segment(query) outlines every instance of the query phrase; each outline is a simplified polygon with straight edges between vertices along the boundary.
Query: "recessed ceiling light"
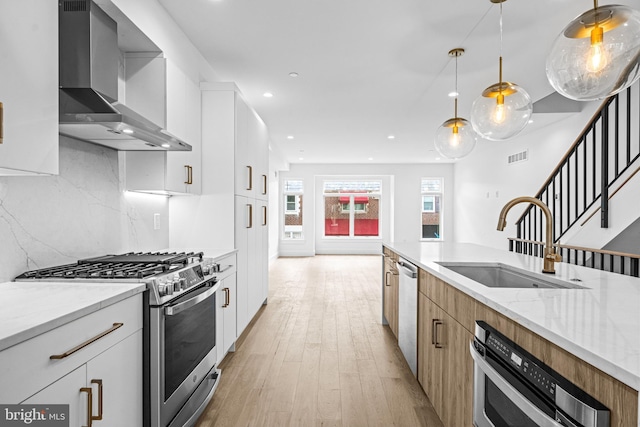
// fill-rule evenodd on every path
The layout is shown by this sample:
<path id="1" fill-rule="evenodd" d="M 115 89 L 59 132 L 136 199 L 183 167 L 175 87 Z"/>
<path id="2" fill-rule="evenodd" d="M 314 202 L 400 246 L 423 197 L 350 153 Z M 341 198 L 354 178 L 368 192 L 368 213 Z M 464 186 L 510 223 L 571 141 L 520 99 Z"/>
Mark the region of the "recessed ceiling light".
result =
<path id="1" fill-rule="evenodd" d="M 450 97 L 454 97 L 459 96 L 459 93 L 454 91 L 452 92 L 451 92 L 447 95 Z"/>
<path id="2" fill-rule="evenodd" d="M 303 157 L 299 157 L 298 160 L 302 160 L 301 161 L 305 159 Z"/>
<path id="3" fill-rule="evenodd" d="M 270 92 L 265 92 L 263 95 L 264 97 L 269 98 L 273 97 L 273 94 Z"/>
<path id="4" fill-rule="evenodd" d="M 527 122 L 530 124 L 534 122 L 534 121 L 535 120 L 531 119 Z"/>
<path id="5" fill-rule="evenodd" d="M 290 77 L 294 78 L 299 76 L 299 73 L 295 72 L 290 72 L 289 75 Z"/>
<path id="6" fill-rule="evenodd" d="M 442 159 L 440 157 L 436 157 L 436 158 L 434 159 L 438 161 Z"/>
<path id="7" fill-rule="evenodd" d="M 287 139 L 292 140 L 294 139 L 294 136 L 293 135 L 289 135 L 288 134 Z"/>
<path id="8" fill-rule="evenodd" d="M 374 159 L 371 157 L 369 157 L 368 160 L 371 161 Z"/>
<path id="9" fill-rule="evenodd" d="M 165 143 L 161 145 L 163 148 L 170 148 L 170 144 L 166 143 Z"/>
<path id="10" fill-rule="evenodd" d="M 396 138 L 395 137 L 394 135 L 389 135 L 387 138 L 391 140 Z"/>
<path id="11" fill-rule="evenodd" d="M 134 132 L 133 130 L 129 129 L 123 129 L 123 131 L 122 132 L 126 134 L 133 134 Z"/>

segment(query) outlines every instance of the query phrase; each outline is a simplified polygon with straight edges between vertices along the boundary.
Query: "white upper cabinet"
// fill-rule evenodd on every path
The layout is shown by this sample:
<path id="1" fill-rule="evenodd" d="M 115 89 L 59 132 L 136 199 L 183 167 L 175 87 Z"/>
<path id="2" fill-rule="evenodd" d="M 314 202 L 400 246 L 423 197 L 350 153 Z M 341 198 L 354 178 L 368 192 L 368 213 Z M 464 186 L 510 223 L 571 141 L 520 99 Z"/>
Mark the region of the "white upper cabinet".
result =
<path id="1" fill-rule="evenodd" d="M 157 121 L 160 125 L 165 125 L 168 132 L 182 139 L 192 146 L 192 151 L 180 152 L 127 152 L 125 156 L 126 190 L 175 195 L 201 193 L 201 99 L 199 85 L 193 82 L 174 64 L 161 56 L 136 54 L 125 56 L 126 94 L 126 102 L 128 106 Z"/>
<path id="2" fill-rule="evenodd" d="M 58 128 L 59 115 L 58 110 L 58 2 L 40 0 L 0 1 L 0 26 L 2 34 L 0 44 L 0 101 L 3 105 L 2 134 L 2 144 L 0 144 L 0 175 L 58 174 L 58 149 L 59 145 Z"/>

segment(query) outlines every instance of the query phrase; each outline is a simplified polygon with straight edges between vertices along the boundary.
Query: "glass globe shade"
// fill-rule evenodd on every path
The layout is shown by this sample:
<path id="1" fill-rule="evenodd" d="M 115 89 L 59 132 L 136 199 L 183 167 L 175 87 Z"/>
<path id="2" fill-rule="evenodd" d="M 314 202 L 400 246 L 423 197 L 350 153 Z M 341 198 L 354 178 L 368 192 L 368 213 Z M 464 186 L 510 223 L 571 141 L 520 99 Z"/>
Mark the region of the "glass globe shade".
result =
<path id="1" fill-rule="evenodd" d="M 530 96 L 524 89 L 513 83 L 504 82 L 493 85 L 486 89 L 474 102 L 471 109 L 471 122 L 474 129 L 482 138 L 497 141 L 505 140 L 513 137 L 523 130 L 529 122 L 533 108 Z"/>
<path id="2" fill-rule="evenodd" d="M 585 12 L 568 24 L 554 42 L 546 62 L 546 73 L 549 81 L 555 90 L 567 98 L 583 101 L 604 99 L 621 91 L 633 84 L 640 76 L 640 11 L 634 10 L 626 6 L 616 5 L 606 5 Z"/>
<path id="3" fill-rule="evenodd" d="M 460 118 L 453 118 L 444 122 L 436 131 L 435 144 L 436 150 L 443 156 L 452 159 L 458 159 L 466 156 L 474 149 L 477 140 L 477 136 L 471 125 L 466 119 Z"/>

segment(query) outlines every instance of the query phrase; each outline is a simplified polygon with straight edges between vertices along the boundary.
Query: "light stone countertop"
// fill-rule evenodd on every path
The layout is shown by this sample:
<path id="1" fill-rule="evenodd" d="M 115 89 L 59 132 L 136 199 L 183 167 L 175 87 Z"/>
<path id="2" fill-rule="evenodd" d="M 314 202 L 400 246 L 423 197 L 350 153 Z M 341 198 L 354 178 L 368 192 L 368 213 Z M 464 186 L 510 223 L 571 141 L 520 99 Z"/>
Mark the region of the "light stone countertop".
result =
<path id="1" fill-rule="evenodd" d="M 65 282 L 34 281 L 36 282 L 10 282 L 0 283 L 0 351 L 108 306 L 144 291 L 147 286 L 143 283 Z"/>
<path id="2" fill-rule="evenodd" d="M 472 244 L 431 242 L 416 243 L 384 243 L 386 247 L 463 292 L 501 313 L 636 390 L 640 390 L 640 279 L 564 263 L 556 263 L 556 276 L 544 274 L 545 278 L 552 277 L 582 286 L 587 289 L 545 289 L 489 288 L 440 265 L 439 261 L 497 262 L 542 274 L 542 259 Z M 570 281 L 578 278 L 580 282 Z"/>

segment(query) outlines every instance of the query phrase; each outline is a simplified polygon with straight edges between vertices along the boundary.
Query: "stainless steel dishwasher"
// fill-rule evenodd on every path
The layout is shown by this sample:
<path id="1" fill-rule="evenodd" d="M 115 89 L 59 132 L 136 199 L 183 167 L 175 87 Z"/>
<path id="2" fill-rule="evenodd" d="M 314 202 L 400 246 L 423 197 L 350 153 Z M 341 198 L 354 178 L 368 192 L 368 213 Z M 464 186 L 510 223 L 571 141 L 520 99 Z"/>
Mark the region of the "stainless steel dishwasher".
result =
<path id="1" fill-rule="evenodd" d="M 406 260 L 400 258 L 396 263 L 399 274 L 399 305 L 398 328 L 398 340 L 399 346 L 415 377 L 417 377 L 417 308 L 418 300 L 417 296 L 418 268 Z"/>

